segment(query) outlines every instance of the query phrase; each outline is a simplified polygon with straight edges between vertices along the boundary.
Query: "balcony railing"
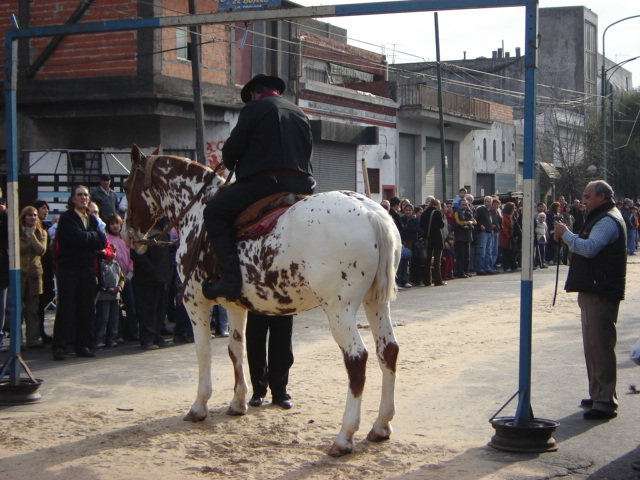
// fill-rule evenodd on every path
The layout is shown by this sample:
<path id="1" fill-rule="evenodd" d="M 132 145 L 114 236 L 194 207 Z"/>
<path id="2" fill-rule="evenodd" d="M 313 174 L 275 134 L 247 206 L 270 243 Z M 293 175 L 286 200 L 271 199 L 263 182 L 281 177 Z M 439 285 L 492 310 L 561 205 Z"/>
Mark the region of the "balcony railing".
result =
<path id="1" fill-rule="evenodd" d="M 485 101 L 474 98 L 448 92 L 443 92 L 443 110 L 448 113 L 467 116 L 482 120 L 490 120 L 490 102 Z M 428 109 L 438 109 L 438 104 L 437 89 L 423 85 L 404 85 L 398 87 L 398 103 L 403 107 L 418 107 Z"/>

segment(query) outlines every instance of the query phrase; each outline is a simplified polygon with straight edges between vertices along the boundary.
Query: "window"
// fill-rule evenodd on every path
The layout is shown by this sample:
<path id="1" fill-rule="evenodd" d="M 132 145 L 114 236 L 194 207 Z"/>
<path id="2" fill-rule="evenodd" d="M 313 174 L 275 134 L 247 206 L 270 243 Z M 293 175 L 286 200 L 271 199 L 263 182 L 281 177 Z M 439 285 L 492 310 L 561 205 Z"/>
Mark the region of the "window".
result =
<path id="1" fill-rule="evenodd" d="M 585 21 L 584 38 L 585 62 L 585 70 L 584 74 L 585 82 L 585 93 L 588 95 L 596 95 L 596 84 L 598 75 L 597 68 L 597 28 L 594 24 Z"/>
<path id="2" fill-rule="evenodd" d="M 68 158 L 68 170 L 71 177 L 72 183 L 77 185 L 82 184 L 92 186 L 98 182 L 98 177 L 102 170 L 102 152 L 76 151 L 70 151 Z"/>
<path id="3" fill-rule="evenodd" d="M 372 194 L 376 194 L 380 193 L 380 170 L 375 168 L 367 168 L 367 172 L 369 183 L 370 191 Z"/>
<path id="4" fill-rule="evenodd" d="M 484 139 L 483 140 L 483 160 L 486 160 L 487 158 L 487 142 L 486 138 Z"/>
<path id="5" fill-rule="evenodd" d="M 176 50 L 177 58 L 190 61 L 191 60 L 190 47 L 190 36 L 187 27 L 176 27 Z"/>
<path id="6" fill-rule="evenodd" d="M 502 162 L 505 162 L 506 160 L 505 155 L 506 157 L 505 147 L 505 143 L 503 140 L 502 145 Z"/>
<path id="7" fill-rule="evenodd" d="M 493 161 L 496 162 L 497 160 L 497 145 L 496 140 L 493 140 Z"/>

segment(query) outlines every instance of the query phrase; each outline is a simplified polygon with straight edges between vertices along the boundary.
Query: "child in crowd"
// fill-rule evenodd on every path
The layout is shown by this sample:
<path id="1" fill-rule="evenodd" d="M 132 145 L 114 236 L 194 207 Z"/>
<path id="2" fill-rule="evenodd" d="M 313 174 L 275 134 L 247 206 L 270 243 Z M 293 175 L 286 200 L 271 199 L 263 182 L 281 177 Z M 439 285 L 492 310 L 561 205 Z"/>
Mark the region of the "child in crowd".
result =
<path id="1" fill-rule="evenodd" d="M 455 251 L 454 247 L 455 239 L 453 234 L 449 234 L 446 239 L 444 244 L 443 255 L 442 274 L 443 280 L 451 280 L 453 277 L 453 270 L 455 258 Z"/>
<path id="2" fill-rule="evenodd" d="M 534 269 L 535 269 L 539 266 L 542 268 L 547 268 L 547 266 L 544 262 L 546 251 L 546 246 L 548 242 L 549 236 L 545 213 L 540 213 L 536 215 L 535 234 Z"/>
<path id="3" fill-rule="evenodd" d="M 112 246 L 113 252 L 113 256 L 104 258 L 100 261 L 99 274 L 99 291 L 97 296 L 96 309 L 96 323 L 94 327 L 93 343 L 92 348 L 98 349 L 117 346 L 119 314 L 120 313 L 119 298 L 125 284 L 125 278 L 118 264 L 115 259 L 116 255 L 116 247 Z"/>
<path id="4" fill-rule="evenodd" d="M 126 316 L 123 316 L 121 310 L 118 331 L 119 335 L 118 340 L 120 344 L 123 340 L 131 341 L 138 341 L 138 322 L 132 285 L 131 281 L 133 276 L 134 270 L 133 262 L 130 255 L 129 243 L 128 239 L 123 238 L 122 233 L 123 219 L 117 214 L 113 214 L 107 218 L 107 224 L 105 232 L 108 242 L 119 252 L 116 259 L 125 278 L 125 284 L 120 295 Z"/>

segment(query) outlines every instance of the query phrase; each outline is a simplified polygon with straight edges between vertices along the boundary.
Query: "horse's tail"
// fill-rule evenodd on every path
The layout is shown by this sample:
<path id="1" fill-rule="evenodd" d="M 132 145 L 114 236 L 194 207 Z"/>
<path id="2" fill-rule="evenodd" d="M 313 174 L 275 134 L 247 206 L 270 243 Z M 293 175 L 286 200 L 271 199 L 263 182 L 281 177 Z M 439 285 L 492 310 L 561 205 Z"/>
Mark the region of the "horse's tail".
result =
<path id="1" fill-rule="evenodd" d="M 368 218 L 374 230 L 379 257 L 378 265 L 374 280 L 368 292 L 369 299 L 376 303 L 388 303 L 395 299 L 397 292 L 397 288 L 395 280 L 396 272 L 400 261 L 401 251 L 401 241 L 399 233 L 390 215 L 384 210 L 368 211 Z"/>

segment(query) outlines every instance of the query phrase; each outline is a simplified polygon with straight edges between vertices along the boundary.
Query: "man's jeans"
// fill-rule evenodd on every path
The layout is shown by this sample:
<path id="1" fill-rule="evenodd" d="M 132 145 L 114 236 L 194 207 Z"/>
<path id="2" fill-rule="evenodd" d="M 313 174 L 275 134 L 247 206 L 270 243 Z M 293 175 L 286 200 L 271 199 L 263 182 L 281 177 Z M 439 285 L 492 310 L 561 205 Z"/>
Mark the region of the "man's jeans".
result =
<path id="1" fill-rule="evenodd" d="M 628 253 L 629 255 L 633 255 L 635 254 L 636 244 L 636 230 L 629 229 L 627 233 L 627 245 Z"/>
<path id="2" fill-rule="evenodd" d="M 401 259 L 396 276 L 396 280 L 399 285 L 403 286 L 409 283 L 409 266 L 412 254 L 411 250 L 403 246 L 402 248 Z"/>
<path id="3" fill-rule="evenodd" d="M 476 247 L 475 263 L 476 269 L 476 273 L 483 273 L 492 270 L 490 266 L 490 260 L 492 243 L 491 234 L 490 232 L 479 232 Z"/>
<path id="4" fill-rule="evenodd" d="M 498 241 L 499 234 L 496 231 L 491 234 L 491 247 L 490 264 L 488 269 L 491 271 L 495 271 L 495 266 L 497 262 L 499 246 Z"/>

